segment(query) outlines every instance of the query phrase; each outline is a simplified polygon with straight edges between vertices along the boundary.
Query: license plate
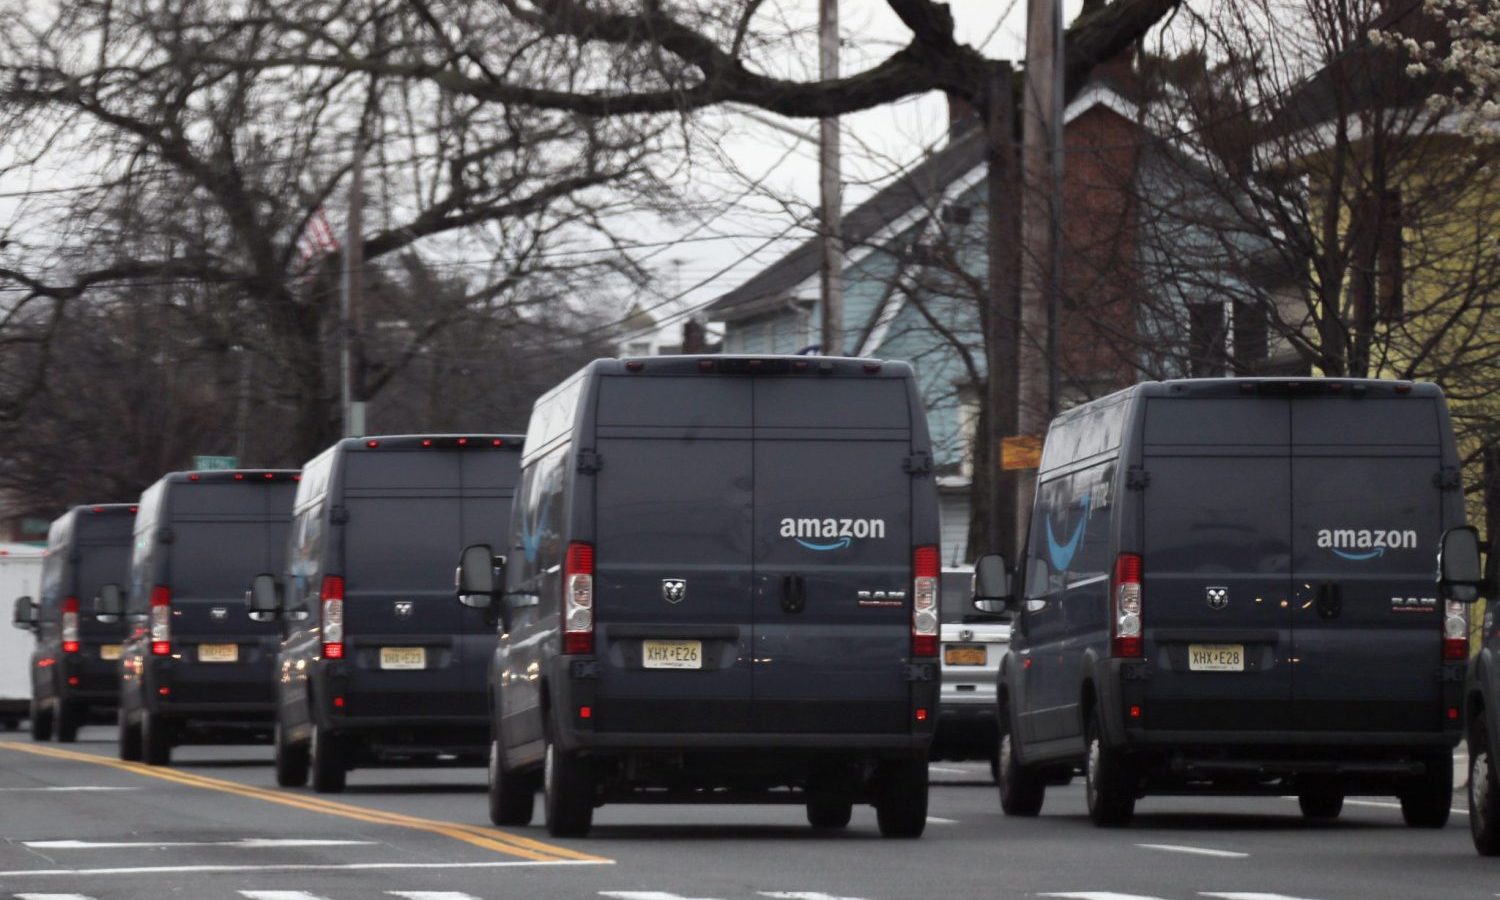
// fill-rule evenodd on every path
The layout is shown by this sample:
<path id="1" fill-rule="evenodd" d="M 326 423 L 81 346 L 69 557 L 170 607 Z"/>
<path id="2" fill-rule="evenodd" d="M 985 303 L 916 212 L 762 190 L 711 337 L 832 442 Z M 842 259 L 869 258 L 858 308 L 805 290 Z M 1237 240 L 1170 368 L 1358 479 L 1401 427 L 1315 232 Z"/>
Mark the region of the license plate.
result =
<path id="1" fill-rule="evenodd" d="M 425 647 L 382 647 L 380 654 L 380 668 L 390 670 L 415 670 L 426 669 Z"/>
<path id="2" fill-rule="evenodd" d="M 944 663 L 951 666 L 983 666 L 987 664 L 987 648 L 981 645 L 959 645 L 946 647 L 944 651 Z"/>
<path id="3" fill-rule="evenodd" d="M 107 661 L 115 661 L 120 659 L 122 655 L 122 645 L 114 644 L 116 645 L 101 645 L 99 649 L 99 659 Z"/>
<path id="4" fill-rule="evenodd" d="M 1244 645 L 1210 644 L 1189 644 L 1189 667 L 1191 671 L 1244 671 Z"/>
<path id="5" fill-rule="evenodd" d="M 208 663 L 232 663 L 238 661 L 238 644 L 203 644 L 198 646 L 198 661 Z"/>
<path id="6" fill-rule="evenodd" d="M 643 666 L 649 669 L 702 669 L 702 648 L 701 641 L 645 640 L 643 644 Z"/>

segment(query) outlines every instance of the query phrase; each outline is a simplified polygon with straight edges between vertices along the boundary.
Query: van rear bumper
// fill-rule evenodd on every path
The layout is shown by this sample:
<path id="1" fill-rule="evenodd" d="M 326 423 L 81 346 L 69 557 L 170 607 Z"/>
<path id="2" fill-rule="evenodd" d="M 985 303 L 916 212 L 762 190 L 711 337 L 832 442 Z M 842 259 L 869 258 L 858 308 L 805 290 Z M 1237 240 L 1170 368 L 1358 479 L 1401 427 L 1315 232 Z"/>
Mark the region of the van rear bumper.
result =
<path id="1" fill-rule="evenodd" d="M 838 734 L 832 735 L 792 733 L 656 733 L 598 732 L 562 729 L 559 742 L 564 750 L 574 751 L 725 750 L 809 750 L 833 753 L 874 753 L 878 755 L 907 756 L 927 753 L 932 734 Z"/>

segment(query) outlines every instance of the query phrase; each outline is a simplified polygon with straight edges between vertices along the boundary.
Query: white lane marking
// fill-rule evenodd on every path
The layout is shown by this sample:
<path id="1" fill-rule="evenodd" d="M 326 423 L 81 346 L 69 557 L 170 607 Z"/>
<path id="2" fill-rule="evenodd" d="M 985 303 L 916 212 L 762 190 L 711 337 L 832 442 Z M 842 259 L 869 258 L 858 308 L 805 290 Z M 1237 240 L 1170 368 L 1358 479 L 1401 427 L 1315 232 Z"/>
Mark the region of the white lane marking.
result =
<path id="1" fill-rule="evenodd" d="M 929 766 L 929 771 L 934 773 L 947 774 L 972 774 L 977 773 L 980 769 L 969 770 L 960 768 L 937 766 Z"/>
<path id="2" fill-rule="evenodd" d="M 248 900 L 327 900 L 317 895 L 301 891 L 278 890 L 241 890 L 237 892 Z"/>
<path id="3" fill-rule="evenodd" d="M 759 891 L 759 895 L 777 900 L 861 900 L 861 898 L 851 898 L 819 892 L 773 892 Z"/>
<path id="4" fill-rule="evenodd" d="M 1363 800 L 1357 800 L 1349 799 L 1344 802 L 1348 805 L 1392 809 L 1400 809 L 1402 805 L 1398 802 Z M 1469 815 L 1469 810 L 1457 807 L 1453 807 L 1450 811 L 1454 814 L 1465 815 Z"/>
<path id="5" fill-rule="evenodd" d="M 161 874 L 317 871 L 400 870 L 479 869 L 521 867 L 600 865 L 613 865 L 613 860 L 602 859 L 598 860 L 524 860 L 487 862 L 306 864 L 224 865 L 201 865 L 76 869 L 0 870 L 0 877 L 155 875 Z"/>
<path id="6" fill-rule="evenodd" d="M 409 900 L 480 900 L 478 898 L 466 893 L 446 891 L 385 891 L 388 895 L 405 898 Z"/>
<path id="7" fill-rule="evenodd" d="M 1181 845 L 1140 843 L 1136 845 L 1141 848 L 1220 858 L 1247 858 L 1251 855 L 1247 853 Z"/>
<path id="8" fill-rule="evenodd" d="M 137 787 L 96 786 L 75 785 L 71 786 L 45 786 L 23 787 L 8 787 L 0 788 L 0 792 L 12 793 L 27 792 L 120 792 L 141 790 Z M 68 895 L 55 895 L 59 896 L 70 896 Z"/>
<path id="9" fill-rule="evenodd" d="M 66 840 L 36 841 L 23 842 L 23 846 L 39 849 L 82 849 L 155 847 L 222 847 L 247 849 L 322 847 L 370 845 L 377 843 L 373 841 L 322 839 L 276 839 L 251 838 L 242 840 L 220 841 L 188 842 L 151 841 L 127 842 Z"/>
<path id="10" fill-rule="evenodd" d="M 958 820 L 933 816 L 926 817 L 926 822 L 931 824 L 950 825 L 959 824 Z"/>
<path id="11" fill-rule="evenodd" d="M 86 895 L 74 894 L 27 893 L 26 893 L 12 895 L 19 900 L 94 900 Z"/>
<path id="12" fill-rule="evenodd" d="M 1037 895 L 1043 897 L 1066 898 L 1066 900 L 1163 900 L 1163 898 L 1146 895 L 1139 895 L 1110 892 L 1088 891 L 1084 892 L 1067 892 L 1045 893 Z"/>
<path id="13" fill-rule="evenodd" d="M 600 891 L 600 896 L 615 898 L 619 900 L 706 900 L 706 898 L 687 898 L 673 893 L 656 891 Z"/>
<path id="14" fill-rule="evenodd" d="M 1305 899 L 1274 893 L 1250 892 L 1200 892 L 1200 896 L 1219 898 L 1223 900 L 1303 900 Z"/>

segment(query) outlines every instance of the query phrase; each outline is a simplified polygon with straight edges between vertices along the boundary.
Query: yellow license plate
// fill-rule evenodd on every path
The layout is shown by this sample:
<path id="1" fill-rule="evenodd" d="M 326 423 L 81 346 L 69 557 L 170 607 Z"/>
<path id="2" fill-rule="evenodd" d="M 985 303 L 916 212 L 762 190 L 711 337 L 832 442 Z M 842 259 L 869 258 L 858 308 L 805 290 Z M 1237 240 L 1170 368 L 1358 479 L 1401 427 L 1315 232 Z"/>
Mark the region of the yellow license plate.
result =
<path id="1" fill-rule="evenodd" d="M 647 640 L 643 642 L 643 667 L 650 669 L 702 669 L 702 641 Z"/>
<path id="2" fill-rule="evenodd" d="M 944 663 L 951 666 L 983 666 L 987 664 L 987 648 L 981 645 L 947 646 L 944 651 Z"/>
<path id="3" fill-rule="evenodd" d="M 425 647 L 382 647 L 380 654 L 380 669 L 395 670 L 420 670 L 426 667 Z"/>
<path id="4" fill-rule="evenodd" d="M 238 644 L 203 644 L 198 646 L 198 661 L 208 663 L 232 663 L 238 661 Z"/>
<path id="5" fill-rule="evenodd" d="M 122 645 L 114 644 L 112 645 L 101 645 L 99 649 L 99 659 L 107 661 L 115 661 L 120 659 L 122 654 Z"/>
<path id="6" fill-rule="evenodd" d="M 1244 645 L 1212 644 L 1189 644 L 1189 667 L 1191 671 L 1244 671 Z"/>

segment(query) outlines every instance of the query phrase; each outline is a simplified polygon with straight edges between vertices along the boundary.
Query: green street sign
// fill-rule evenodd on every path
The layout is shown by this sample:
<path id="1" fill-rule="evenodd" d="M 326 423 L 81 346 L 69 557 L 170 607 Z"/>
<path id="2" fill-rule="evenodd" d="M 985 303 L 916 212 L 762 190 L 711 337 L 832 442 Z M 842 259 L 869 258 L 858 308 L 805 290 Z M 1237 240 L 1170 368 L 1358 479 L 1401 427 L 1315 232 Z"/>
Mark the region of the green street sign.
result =
<path id="1" fill-rule="evenodd" d="M 234 456 L 223 456 L 195 455 L 194 460 L 194 469 L 199 470 L 228 470 L 238 468 L 238 459 Z"/>

